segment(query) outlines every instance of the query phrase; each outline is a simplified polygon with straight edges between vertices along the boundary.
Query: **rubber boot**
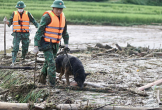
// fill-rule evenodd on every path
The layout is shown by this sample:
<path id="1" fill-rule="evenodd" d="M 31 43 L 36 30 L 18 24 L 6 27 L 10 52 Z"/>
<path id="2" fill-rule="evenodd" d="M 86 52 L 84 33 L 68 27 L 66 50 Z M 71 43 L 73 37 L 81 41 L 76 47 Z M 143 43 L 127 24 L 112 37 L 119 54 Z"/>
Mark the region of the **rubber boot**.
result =
<path id="1" fill-rule="evenodd" d="M 25 60 L 25 54 L 22 54 L 21 58 L 24 60 Z"/>
<path id="2" fill-rule="evenodd" d="M 11 66 L 15 66 L 14 65 L 16 61 L 17 52 L 12 52 L 12 62 Z"/>
<path id="3" fill-rule="evenodd" d="M 55 77 L 51 78 L 53 77 L 48 77 L 49 79 L 49 86 L 54 89 L 55 89 L 56 78 Z"/>
<path id="4" fill-rule="evenodd" d="M 46 83 L 46 76 L 42 74 L 41 74 L 39 78 L 38 82 L 45 85 Z"/>

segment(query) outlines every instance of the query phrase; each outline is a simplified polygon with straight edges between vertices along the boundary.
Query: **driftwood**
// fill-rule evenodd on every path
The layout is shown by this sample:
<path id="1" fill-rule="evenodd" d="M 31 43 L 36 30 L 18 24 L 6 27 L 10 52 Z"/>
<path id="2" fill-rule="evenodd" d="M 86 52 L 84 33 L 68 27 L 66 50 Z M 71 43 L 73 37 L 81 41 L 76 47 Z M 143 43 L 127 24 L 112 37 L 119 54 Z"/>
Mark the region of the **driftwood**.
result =
<path id="1" fill-rule="evenodd" d="M 37 103 L 36 104 L 34 103 L 35 104 L 23 103 L 12 103 L 4 102 L 0 102 L 0 110 L 29 110 L 33 108 L 35 109 L 33 110 L 45 110 L 46 108 L 46 106 L 50 105 L 54 105 L 50 103 L 39 103 L 41 104 Z M 132 107 L 128 106 L 130 107 L 126 106 L 114 106 L 106 105 L 95 109 L 94 107 L 95 110 L 96 110 L 100 108 L 100 109 L 105 110 L 156 110 L 154 109 L 158 110 L 162 110 L 161 109 L 160 107 L 155 108 L 149 107 Z M 54 107 L 53 108 L 53 109 L 64 110 L 79 110 L 84 109 L 84 108 L 89 106 L 90 108 L 91 106 L 92 105 L 88 105 L 74 104 L 59 104 Z"/>
<path id="2" fill-rule="evenodd" d="M 137 107 L 123 106 L 106 106 L 101 109 L 103 110 L 161 110 L 161 108 L 160 108 L 156 107 L 158 108 L 148 107 Z"/>
<path id="3" fill-rule="evenodd" d="M 38 104 L 40 103 L 28 104 L 30 103 L 12 103 L 4 102 L 0 102 L 0 110 L 28 110 L 32 108 L 36 108 L 40 110 L 44 110 L 46 107 L 46 105 L 42 103 Z"/>
<path id="4" fill-rule="evenodd" d="M 33 67 L 26 67 L 24 66 L 25 67 L 20 66 L 22 67 L 18 66 L 0 66 L 0 69 L 21 69 L 30 70 L 35 68 Z"/>
<path id="5" fill-rule="evenodd" d="M 158 85 L 162 83 L 162 79 L 160 79 L 151 83 L 148 83 L 148 84 L 138 88 L 138 90 L 142 90 L 141 91 L 151 87 L 154 86 Z"/>
<path id="6" fill-rule="evenodd" d="M 122 48 L 117 44 L 115 44 L 117 48 L 121 51 L 122 51 Z"/>
<path id="7" fill-rule="evenodd" d="M 113 91 L 113 87 L 106 87 L 99 85 L 89 82 L 84 82 L 84 86 L 88 85 L 96 88 L 91 88 L 87 87 L 81 88 L 74 86 L 75 87 L 69 86 L 59 86 L 56 88 L 63 89 L 68 89 L 75 90 L 90 91 L 96 92 L 109 93 L 117 93 L 120 91 L 114 90 Z M 132 89 L 128 88 L 127 90 L 127 88 L 117 87 L 117 89 L 123 91 L 127 91 L 131 93 L 141 95 L 139 96 L 144 96 L 144 97 L 149 95 L 145 93 L 145 92 L 137 90 L 138 89 Z M 66 80 L 64 79 L 61 80 L 65 83 Z"/>
<path id="8" fill-rule="evenodd" d="M 66 89 L 75 90 L 79 91 L 77 90 L 86 91 L 98 92 L 107 93 L 116 93 L 119 91 L 115 91 L 110 88 L 92 88 L 86 87 L 82 88 L 75 86 L 77 87 L 73 86 L 75 87 L 69 86 L 58 86 L 55 88 L 62 89 Z"/>
<path id="9" fill-rule="evenodd" d="M 90 82 L 85 82 L 84 84 L 94 87 L 101 88 L 106 88 L 103 86 L 94 84 Z"/>
<path id="10" fill-rule="evenodd" d="M 0 95 L 5 94 L 3 93 L 9 92 L 9 89 L 2 91 L 0 91 Z"/>
<path id="11" fill-rule="evenodd" d="M 125 59 L 122 61 L 130 61 L 143 60 L 147 60 L 151 58 L 136 58 L 134 59 Z"/>
<path id="12" fill-rule="evenodd" d="M 146 57 L 162 57 L 162 52 L 154 52 L 152 53 L 151 53 L 147 55 L 144 56 Z"/>
<path id="13" fill-rule="evenodd" d="M 159 105 L 162 105 L 162 103 L 160 99 L 160 94 L 158 89 L 157 91 L 157 100 Z"/>
<path id="14" fill-rule="evenodd" d="M 116 48 L 111 48 L 113 49 L 106 50 L 105 53 L 114 52 L 116 51 Z"/>
<path id="15" fill-rule="evenodd" d="M 81 52 L 85 51 L 87 49 L 72 49 L 74 50 L 70 50 L 70 53 L 74 53 Z"/>
<path id="16" fill-rule="evenodd" d="M 56 106 L 56 109 L 63 110 L 78 110 L 80 108 L 80 104 L 60 104 Z"/>
<path id="17" fill-rule="evenodd" d="M 44 63 L 45 59 L 46 58 L 39 58 L 38 56 L 37 61 L 37 63 Z"/>

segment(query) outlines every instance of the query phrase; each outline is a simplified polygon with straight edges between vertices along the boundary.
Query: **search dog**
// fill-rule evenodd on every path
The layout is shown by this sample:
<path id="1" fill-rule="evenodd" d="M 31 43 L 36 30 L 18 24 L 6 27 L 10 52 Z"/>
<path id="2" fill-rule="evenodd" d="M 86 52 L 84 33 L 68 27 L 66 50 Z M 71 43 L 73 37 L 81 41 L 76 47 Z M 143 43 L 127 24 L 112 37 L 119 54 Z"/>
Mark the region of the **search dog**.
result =
<path id="1" fill-rule="evenodd" d="M 69 75 L 73 75 L 74 76 L 74 80 L 76 81 L 78 86 L 81 88 L 83 88 L 85 79 L 87 78 L 85 77 L 91 73 L 85 73 L 85 71 L 81 61 L 76 57 L 69 55 L 60 55 L 55 59 L 56 65 L 56 72 L 59 73 L 60 73 L 59 78 L 59 80 L 61 80 L 63 75 L 65 74 L 66 81 L 67 85 L 70 85 L 69 79 Z"/>

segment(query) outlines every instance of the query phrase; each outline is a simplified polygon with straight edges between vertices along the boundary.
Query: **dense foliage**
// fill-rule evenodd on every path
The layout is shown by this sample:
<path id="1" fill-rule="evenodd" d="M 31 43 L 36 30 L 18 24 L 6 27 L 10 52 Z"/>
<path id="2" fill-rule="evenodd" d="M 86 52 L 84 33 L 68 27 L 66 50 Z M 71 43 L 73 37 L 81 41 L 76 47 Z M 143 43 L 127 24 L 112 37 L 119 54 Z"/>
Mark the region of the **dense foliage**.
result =
<path id="1" fill-rule="evenodd" d="M 70 1 L 64 1 L 66 7 L 63 11 L 66 17 L 68 24 L 72 24 L 97 25 L 126 25 L 124 26 L 130 25 L 149 24 L 157 24 L 162 22 L 162 15 L 161 17 L 162 11 L 162 7 L 158 6 L 148 6 L 140 5 L 126 4 L 107 2 L 94 2 L 76 1 L 78 2 Z M 53 2 L 54 1 L 48 0 L 44 1 L 40 0 L 26 0 L 28 1 L 24 1 L 26 6 L 25 9 L 26 10 L 30 12 L 38 22 L 39 22 L 44 12 L 48 10 L 52 10 L 51 6 Z M 16 6 L 17 0 L 2 0 L 4 1 L 0 1 L 0 17 L 1 21 L 3 20 L 4 16 L 5 16 L 9 19 L 13 11 L 18 10 L 14 7 Z"/>
<path id="2" fill-rule="evenodd" d="M 136 4 L 141 5 L 148 5 L 161 6 L 162 4 L 162 0 L 120 0 L 124 3 Z"/>
<path id="3" fill-rule="evenodd" d="M 99 2 L 108 1 L 110 0 L 63 0 L 66 1 L 84 1 L 91 2 L 89 1 Z"/>

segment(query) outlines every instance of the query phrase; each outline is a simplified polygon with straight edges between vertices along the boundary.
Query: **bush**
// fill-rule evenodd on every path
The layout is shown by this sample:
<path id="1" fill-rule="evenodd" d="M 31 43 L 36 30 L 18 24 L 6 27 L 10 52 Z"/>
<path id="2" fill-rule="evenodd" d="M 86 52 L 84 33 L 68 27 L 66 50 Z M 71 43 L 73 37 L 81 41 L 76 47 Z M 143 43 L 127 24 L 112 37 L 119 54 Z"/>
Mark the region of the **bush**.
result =
<path id="1" fill-rule="evenodd" d="M 90 1 L 99 2 L 108 1 L 110 0 L 63 0 L 66 1 L 83 1 L 92 2 Z"/>
<path id="2" fill-rule="evenodd" d="M 150 5 L 161 6 L 162 4 L 162 0 L 121 0 L 122 3 L 127 3 L 141 5 Z"/>

